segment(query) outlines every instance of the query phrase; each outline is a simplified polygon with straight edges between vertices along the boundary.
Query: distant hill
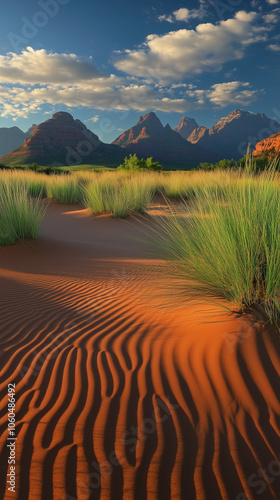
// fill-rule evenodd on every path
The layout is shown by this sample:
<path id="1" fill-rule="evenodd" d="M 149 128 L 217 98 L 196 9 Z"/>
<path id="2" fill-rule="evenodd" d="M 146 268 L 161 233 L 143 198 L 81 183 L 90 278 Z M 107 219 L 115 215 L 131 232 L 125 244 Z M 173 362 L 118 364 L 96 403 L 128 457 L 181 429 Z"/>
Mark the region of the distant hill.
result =
<path id="1" fill-rule="evenodd" d="M 22 144 L 26 138 L 30 136 L 33 130 L 36 125 L 32 125 L 32 127 L 25 133 L 17 127 L 4 128 L 0 128 L 0 157 L 8 153 L 16 148 Z"/>
<path id="2" fill-rule="evenodd" d="M 254 156 L 258 156 L 263 154 L 265 152 L 269 152 L 269 151 L 274 149 L 275 153 L 279 155 L 280 153 L 280 133 L 277 133 L 270 136 L 266 139 L 262 141 L 261 141 L 257 144 L 253 153 Z"/>
<path id="3" fill-rule="evenodd" d="M 219 159 L 228 158 L 240 159 L 246 153 L 248 142 L 254 147 L 259 139 L 264 136 L 268 136 L 275 131 L 280 132 L 280 124 L 268 118 L 265 114 L 261 113 L 256 114 L 237 109 L 225 117 L 220 119 L 210 130 L 205 127 L 198 127 L 192 131 L 186 141 L 206 149 L 218 155 Z"/>
<path id="4" fill-rule="evenodd" d="M 57 166 L 62 165 L 91 164 L 101 165 L 105 164 L 117 166 L 123 161 L 125 154 L 121 148 L 115 145 L 105 144 L 79 120 L 74 120 L 71 114 L 64 112 L 59 112 L 54 114 L 52 118 L 42 123 L 34 128 L 31 137 L 25 139 L 22 145 L 0 158 L 0 163 L 8 165 L 37 163 L 40 165 L 53 165 Z"/>
<path id="5" fill-rule="evenodd" d="M 196 120 L 185 116 L 181 118 L 178 126 L 174 128 L 174 131 L 178 132 L 183 138 L 187 140 L 188 138 L 195 129 L 199 128 L 199 126 L 196 121 Z"/>
<path id="6" fill-rule="evenodd" d="M 135 153 L 141 157 L 148 157 L 153 156 L 155 160 L 162 162 L 165 165 L 172 164 L 187 168 L 196 167 L 200 162 L 207 161 L 217 161 L 216 155 L 186 141 L 180 134 L 173 130 L 168 124 L 164 127 L 155 113 L 151 112 L 139 118 L 138 123 L 120 135 L 113 143 L 125 149 L 129 153 Z"/>

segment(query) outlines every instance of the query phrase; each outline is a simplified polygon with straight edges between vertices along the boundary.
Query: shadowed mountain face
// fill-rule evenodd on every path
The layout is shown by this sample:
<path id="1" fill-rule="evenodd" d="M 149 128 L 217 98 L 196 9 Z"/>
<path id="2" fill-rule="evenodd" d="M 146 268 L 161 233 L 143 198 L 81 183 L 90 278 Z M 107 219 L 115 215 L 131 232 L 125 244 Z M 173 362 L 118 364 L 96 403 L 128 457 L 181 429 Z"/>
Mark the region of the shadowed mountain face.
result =
<path id="1" fill-rule="evenodd" d="M 23 143 L 25 139 L 29 137 L 36 126 L 37 125 L 32 125 L 29 130 L 25 133 L 17 127 L 5 128 L 0 128 L 0 157 L 8 153 L 13 150 L 19 146 Z"/>
<path id="2" fill-rule="evenodd" d="M 261 140 L 275 133 L 280 131 L 280 123 L 270 119 L 263 113 L 254 114 L 246 111 L 239 110 L 235 110 L 226 117 L 221 119 L 210 129 L 203 127 L 199 127 L 191 133 L 187 140 L 192 143 L 204 148 L 217 154 L 219 159 L 228 158 L 233 158 L 237 160 L 246 154 L 248 144 L 254 146 Z"/>
<path id="3" fill-rule="evenodd" d="M 253 154 L 255 156 L 261 155 L 263 153 L 272 149 L 274 149 L 277 154 L 280 154 L 280 133 L 275 133 L 277 134 L 272 135 L 266 139 L 262 141 L 261 141 L 257 144 Z"/>
<path id="4" fill-rule="evenodd" d="M 37 126 L 33 131 L 31 137 L 27 138 L 22 145 L 0 159 L 3 164 L 29 164 L 35 162 L 41 165 L 71 165 L 87 163 L 98 164 L 104 163 L 117 165 L 122 162 L 125 155 L 122 149 L 116 146 L 102 143 L 97 136 L 90 131 L 80 120 L 74 120 L 71 114 L 64 112 L 59 112 L 54 114 L 52 118 Z"/>
<path id="5" fill-rule="evenodd" d="M 201 161 L 214 161 L 217 159 L 215 154 L 204 150 L 197 146 L 189 143 L 184 139 L 168 125 L 164 127 L 154 112 L 141 116 L 137 124 L 119 136 L 113 143 L 124 148 L 130 153 L 135 153 L 139 156 L 144 157 L 148 157 L 153 156 L 155 160 L 162 162 L 164 164 L 171 164 L 184 166 L 185 168 L 197 166 Z"/>
<path id="6" fill-rule="evenodd" d="M 183 138 L 187 140 L 188 138 L 194 130 L 199 128 L 199 126 L 196 121 L 195 119 L 184 116 L 180 121 L 178 126 L 174 128 L 174 131 L 178 132 Z"/>

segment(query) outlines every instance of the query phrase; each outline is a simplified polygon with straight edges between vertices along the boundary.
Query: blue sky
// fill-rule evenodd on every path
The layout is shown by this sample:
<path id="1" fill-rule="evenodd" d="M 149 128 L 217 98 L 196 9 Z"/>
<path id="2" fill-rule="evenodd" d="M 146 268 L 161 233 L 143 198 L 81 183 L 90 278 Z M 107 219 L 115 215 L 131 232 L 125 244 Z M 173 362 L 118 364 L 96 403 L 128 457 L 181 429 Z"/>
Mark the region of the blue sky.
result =
<path id="1" fill-rule="evenodd" d="M 97 2 L 81 0 L 11 0 L 1 7 L 0 20 L 0 127 L 18 126 L 26 131 L 32 123 L 39 123 L 51 117 L 54 112 L 64 109 L 83 121 L 105 142 L 111 142 L 124 130 L 135 124 L 139 116 L 154 110 L 165 125 L 168 121 L 173 128 L 183 115 L 194 117 L 200 125 L 212 126 L 217 120 L 237 107 L 254 112 L 263 112 L 272 118 L 280 120 L 279 79 L 280 33 L 279 28 L 280 0 L 214 0 L 158 2 L 105 1 Z"/>

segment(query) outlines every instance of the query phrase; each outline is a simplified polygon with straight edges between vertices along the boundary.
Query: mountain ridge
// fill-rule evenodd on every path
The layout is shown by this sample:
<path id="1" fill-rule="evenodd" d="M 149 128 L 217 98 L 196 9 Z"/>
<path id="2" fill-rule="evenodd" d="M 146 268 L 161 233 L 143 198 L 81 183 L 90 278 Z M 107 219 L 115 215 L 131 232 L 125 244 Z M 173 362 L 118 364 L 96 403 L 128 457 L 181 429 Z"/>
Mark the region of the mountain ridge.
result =
<path id="1" fill-rule="evenodd" d="M 136 124 L 121 134 L 118 138 L 114 140 L 112 144 L 120 146 L 128 151 L 128 153 L 135 153 L 138 155 L 148 157 L 153 156 L 154 159 L 163 163 L 172 163 L 175 165 L 183 165 L 187 168 L 196 167 L 200 162 L 207 161 L 216 161 L 216 155 L 188 142 L 177 132 L 172 129 L 168 123 L 165 128 L 153 111 L 140 117 Z"/>
<path id="2" fill-rule="evenodd" d="M 241 158 L 246 153 L 249 143 L 255 146 L 263 135 L 269 136 L 276 132 L 280 131 L 280 124 L 275 120 L 270 119 L 263 113 L 252 113 L 245 110 L 237 109 L 220 119 L 209 129 L 204 126 L 194 129 L 187 139 L 187 141 L 209 150 L 219 156 L 219 159 L 230 158 L 237 160 Z"/>

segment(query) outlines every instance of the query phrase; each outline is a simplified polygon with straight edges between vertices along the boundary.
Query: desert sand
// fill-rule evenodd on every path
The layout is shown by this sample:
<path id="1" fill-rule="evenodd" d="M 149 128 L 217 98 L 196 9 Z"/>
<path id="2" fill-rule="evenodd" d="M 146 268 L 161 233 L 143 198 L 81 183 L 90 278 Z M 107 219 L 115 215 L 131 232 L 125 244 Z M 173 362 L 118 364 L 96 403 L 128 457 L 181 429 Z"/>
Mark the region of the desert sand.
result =
<path id="1" fill-rule="evenodd" d="M 179 302 L 166 307 L 166 301 L 153 291 L 166 288 L 166 263 L 157 255 L 152 240 L 142 241 L 143 224 L 136 220 L 119 220 L 108 217 L 93 217 L 77 206 L 67 207 L 51 201 L 38 239 L 0 249 L 0 350 L 1 398 L 0 421 L 1 440 L 0 457 L 0 499 L 58 500 L 90 499 L 105 500 L 215 500 L 278 499 L 280 489 L 280 404 L 279 400 L 280 348 L 279 335 L 258 312 L 250 311 L 246 315 L 232 314 L 209 305 L 200 306 Z M 7 482 L 7 383 L 16 383 L 16 493 L 9 492 Z"/>

